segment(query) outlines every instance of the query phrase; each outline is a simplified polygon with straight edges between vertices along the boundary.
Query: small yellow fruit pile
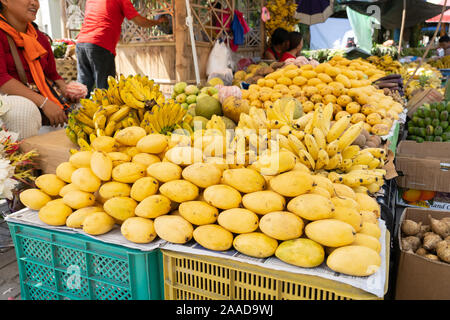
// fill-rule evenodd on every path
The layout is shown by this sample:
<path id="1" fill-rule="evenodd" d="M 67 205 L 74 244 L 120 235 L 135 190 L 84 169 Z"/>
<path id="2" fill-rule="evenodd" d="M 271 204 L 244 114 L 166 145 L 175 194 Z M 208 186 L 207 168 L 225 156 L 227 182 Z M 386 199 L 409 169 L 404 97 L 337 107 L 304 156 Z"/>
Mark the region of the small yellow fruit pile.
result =
<path id="1" fill-rule="evenodd" d="M 390 74 L 392 73 L 396 74 L 401 73 L 402 69 L 402 65 L 398 60 L 394 60 L 391 55 L 385 55 L 381 57 L 375 56 L 371 56 L 366 59 L 366 60 L 374 65 L 379 69 L 385 71 L 385 72 Z M 362 60 L 361 57 L 360 60 Z"/>
<path id="2" fill-rule="evenodd" d="M 274 255 L 285 262 L 302 267 L 315 267 L 325 262 L 334 271 L 356 276 L 366 276 L 375 273 L 381 264 L 378 219 L 380 215 L 380 208 L 376 201 L 362 190 L 354 190 L 336 180 L 336 184 L 325 175 L 315 175 L 289 151 L 277 158 L 274 153 L 263 155 L 250 166 L 229 164 L 217 155 L 212 157 L 204 150 L 185 144 L 192 137 L 186 136 L 178 141 L 175 133 L 170 137 L 157 133 L 147 134 L 142 127 L 128 127 L 119 131 L 115 137 L 101 136 L 92 141 L 92 151 L 79 151 L 57 167 L 55 174 L 44 174 L 36 179 L 36 189 L 29 189 L 20 194 L 21 203 L 36 211 L 44 223 L 55 226 L 62 225 L 78 228 L 91 235 L 105 234 L 118 224 L 124 237 L 130 241 L 138 243 L 149 243 L 158 237 L 172 243 L 184 244 L 192 239 L 209 250 L 224 251 L 233 247 L 243 254 L 260 258 Z M 225 126 L 214 116 L 208 129 L 222 138 Z M 279 162 L 277 168 L 269 166 L 274 160 Z"/>
<path id="3" fill-rule="evenodd" d="M 288 65 L 275 71 L 258 80 L 256 85 L 250 85 L 249 90 L 242 90 L 242 103 L 261 108 L 267 108 L 282 97 L 292 97 L 301 102 L 305 113 L 311 112 L 319 107 L 331 103 L 333 107 L 333 120 L 338 120 L 342 117 L 350 115 L 352 123 L 364 122 L 365 129 L 370 133 L 377 135 L 387 135 L 394 121 L 398 119 L 400 114 L 403 110 L 403 106 L 391 97 L 384 94 L 384 90 L 378 90 L 370 83 L 386 74 L 369 63 L 362 60 L 348 60 L 342 57 L 336 56 L 327 63 L 323 63 L 314 68 L 311 64 L 300 67 L 293 65 Z"/>

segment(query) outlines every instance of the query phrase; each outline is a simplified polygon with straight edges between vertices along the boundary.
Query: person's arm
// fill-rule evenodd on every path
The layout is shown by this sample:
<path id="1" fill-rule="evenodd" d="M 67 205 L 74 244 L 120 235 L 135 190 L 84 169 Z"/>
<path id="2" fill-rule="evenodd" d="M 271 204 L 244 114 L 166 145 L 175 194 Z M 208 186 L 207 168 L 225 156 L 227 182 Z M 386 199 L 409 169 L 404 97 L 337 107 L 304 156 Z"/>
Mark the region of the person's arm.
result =
<path id="1" fill-rule="evenodd" d="M 140 15 L 137 16 L 130 20 L 140 27 L 147 28 L 149 28 L 167 21 L 167 19 L 166 17 L 162 17 L 157 20 L 151 20 L 144 17 Z"/>
<path id="2" fill-rule="evenodd" d="M 273 60 L 278 60 L 275 57 L 270 51 L 266 50 L 266 52 L 264 54 L 264 59 Z"/>
<path id="3" fill-rule="evenodd" d="M 21 82 L 15 79 L 16 78 L 12 78 L 3 84 L 0 88 L 0 92 L 5 94 L 21 96 L 30 100 L 35 103 L 37 107 L 42 107 L 42 110 L 49 119 L 52 126 L 62 125 L 67 121 L 67 117 L 62 109 L 58 105 L 39 94 L 35 92 L 27 87 Z"/>

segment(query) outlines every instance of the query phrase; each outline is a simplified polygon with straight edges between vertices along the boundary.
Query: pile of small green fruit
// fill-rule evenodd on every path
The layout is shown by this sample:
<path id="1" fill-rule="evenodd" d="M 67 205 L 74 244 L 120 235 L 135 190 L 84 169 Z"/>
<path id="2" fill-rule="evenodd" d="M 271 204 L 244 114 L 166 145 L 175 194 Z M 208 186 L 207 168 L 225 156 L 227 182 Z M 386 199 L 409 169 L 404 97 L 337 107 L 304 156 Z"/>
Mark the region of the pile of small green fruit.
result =
<path id="1" fill-rule="evenodd" d="M 417 142 L 431 141 L 442 142 L 450 142 L 450 128 L 449 124 L 450 102 L 444 101 L 429 104 L 425 104 L 417 109 L 408 123 L 408 133 L 407 140 L 414 140 Z"/>

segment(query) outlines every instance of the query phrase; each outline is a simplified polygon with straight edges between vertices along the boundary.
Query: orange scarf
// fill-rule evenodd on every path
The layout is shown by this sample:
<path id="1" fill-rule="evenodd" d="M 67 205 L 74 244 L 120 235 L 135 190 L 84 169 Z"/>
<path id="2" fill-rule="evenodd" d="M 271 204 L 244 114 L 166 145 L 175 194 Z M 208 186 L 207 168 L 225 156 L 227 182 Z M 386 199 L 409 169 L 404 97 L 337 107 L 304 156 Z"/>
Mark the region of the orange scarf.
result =
<path id="1" fill-rule="evenodd" d="M 34 81 L 41 94 L 64 109 L 63 105 L 58 100 L 51 91 L 48 85 L 41 65 L 39 59 L 49 52 L 37 41 L 38 36 L 37 32 L 31 23 L 28 24 L 26 33 L 19 32 L 9 24 L 4 16 L 0 14 L 0 28 L 12 37 L 17 47 L 22 48 L 24 57 L 30 69 Z"/>

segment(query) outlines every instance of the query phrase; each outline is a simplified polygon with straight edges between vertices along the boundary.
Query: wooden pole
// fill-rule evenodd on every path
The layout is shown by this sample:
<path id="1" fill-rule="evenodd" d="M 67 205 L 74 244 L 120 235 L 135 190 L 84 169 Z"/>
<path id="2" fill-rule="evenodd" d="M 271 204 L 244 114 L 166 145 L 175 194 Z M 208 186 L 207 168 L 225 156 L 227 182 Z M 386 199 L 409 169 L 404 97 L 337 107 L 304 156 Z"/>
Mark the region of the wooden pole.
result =
<path id="1" fill-rule="evenodd" d="M 406 14 L 406 0 L 403 0 L 403 5 L 402 20 L 400 33 L 399 44 L 398 50 L 399 56 L 400 56 L 402 48 L 402 44 L 403 38 L 404 29 Z"/>
<path id="2" fill-rule="evenodd" d="M 437 27 L 434 33 L 432 38 L 429 42 L 423 55 L 418 65 L 411 76 L 409 78 L 406 83 L 404 87 L 407 88 L 409 84 L 413 79 L 415 75 L 423 63 L 425 58 L 427 55 L 435 39 L 441 24 L 445 11 L 447 3 L 448 0 L 445 0 L 445 2 L 442 8 L 440 19 Z"/>
<path id="3" fill-rule="evenodd" d="M 61 25 L 61 34 L 63 38 L 69 38 L 67 26 L 67 18 L 65 4 L 65 0 L 60 0 L 61 12 L 61 19 L 60 17 Z"/>
<path id="4" fill-rule="evenodd" d="M 174 34 L 175 38 L 175 54 L 176 82 L 183 81 L 189 78 L 188 71 L 188 67 L 190 62 L 187 57 L 188 47 L 187 35 L 186 16 L 186 7 L 185 0 L 174 0 L 175 8 L 174 6 L 175 26 L 175 30 Z"/>

